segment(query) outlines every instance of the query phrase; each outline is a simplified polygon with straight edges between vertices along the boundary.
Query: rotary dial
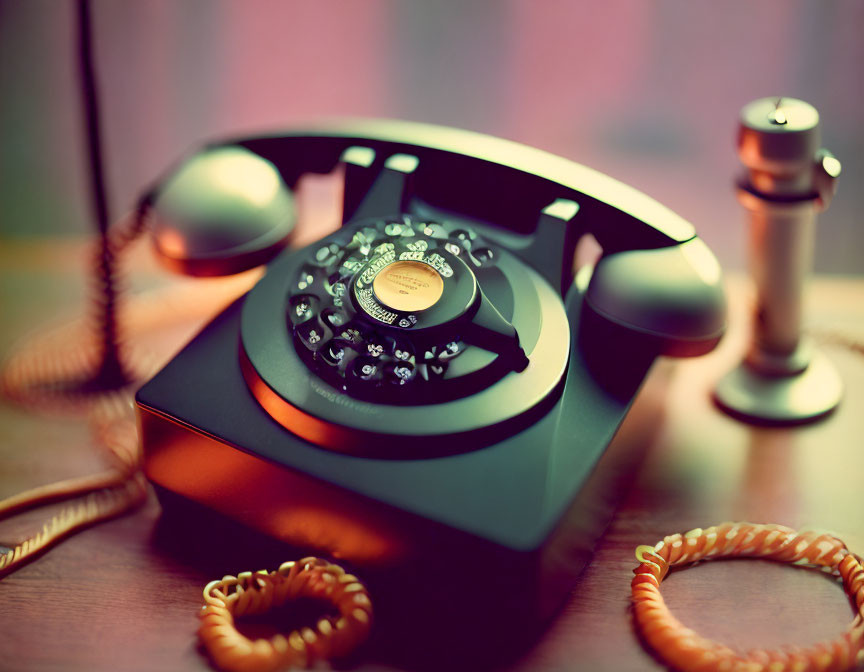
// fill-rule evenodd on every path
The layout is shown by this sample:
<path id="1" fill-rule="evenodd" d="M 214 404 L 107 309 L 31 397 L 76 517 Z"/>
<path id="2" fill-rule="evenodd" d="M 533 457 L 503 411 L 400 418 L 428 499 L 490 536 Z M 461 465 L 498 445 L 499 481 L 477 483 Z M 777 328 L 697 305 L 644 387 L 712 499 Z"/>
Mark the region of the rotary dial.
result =
<path id="1" fill-rule="evenodd" d="M 287 323 L 301 358 L 325 381 L 349 395 L 381 403 L 402 404 L 432 403 L 465 396 L 494 383 L 510 371 L 523 369 L 528 363 L 513 325 L 494 306 L 495 294 L 507 293 L 499 281 L 484 283 L 482 279 L 496 277 L 496 252 L 473 231 L 446 223 L 416 221 L 405 216 L 398 220 L 368 220 L 348 225 L 329 242 L 311 250 L 288 294 Z"/>

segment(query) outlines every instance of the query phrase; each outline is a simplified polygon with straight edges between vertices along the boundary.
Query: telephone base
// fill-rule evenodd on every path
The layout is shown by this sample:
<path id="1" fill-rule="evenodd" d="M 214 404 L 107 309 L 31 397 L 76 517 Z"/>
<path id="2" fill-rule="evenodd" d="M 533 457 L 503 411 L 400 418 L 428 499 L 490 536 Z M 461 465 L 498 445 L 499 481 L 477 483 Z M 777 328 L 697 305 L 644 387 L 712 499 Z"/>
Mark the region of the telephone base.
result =
<path id="1" fill-rule="evenodd" d="M 376 601 L 377 630 L 398 634 L 407 654 L 422 642 L 444 637 L 462 652 L 473 642 L 488 653 L 490 644 L 502 640 L 502 628 L 526 632 L 552 615 L 572 588 L 610 518 L 636 457 L 631 441 L 612 441 L 655 357 L 647 352 L 610 393 L 587 367 L 584 353 L 574 345 L 560 396 L 534 424 L 494 444 L 458 454 L 428 459 L 373 459 L 324 450 L 286 431 L 259 406 L 244 382 L 238 358 L 241 298 L 220 315 L 137 394 L 147 475 L 166 503 L 190 502 L 192 509 L 212 511 L 287 545 L 285 552 L 326 555 L 346 565 L 367 583 Z M 573 289 L 565 302 L 571 326 L 578 325 L 583 296 Z M 256 560 L 254 547 L 248 549 L 249 563 L 219 568 L 223 573 L 237 572 Z M 593 356 L 614 359 L 616 352 L 597 352 Z M 167 506 L 166 517 L 177 507 Z"/>

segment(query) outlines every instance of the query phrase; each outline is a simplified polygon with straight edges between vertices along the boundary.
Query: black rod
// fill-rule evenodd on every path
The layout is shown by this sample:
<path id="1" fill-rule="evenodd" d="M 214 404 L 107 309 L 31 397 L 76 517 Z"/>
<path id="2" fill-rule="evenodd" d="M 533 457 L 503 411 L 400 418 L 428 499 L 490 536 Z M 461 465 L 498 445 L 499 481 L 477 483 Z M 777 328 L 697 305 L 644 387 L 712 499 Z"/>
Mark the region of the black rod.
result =
<path id="1" fill-rule="evenodd" d="M 107 203 L 103 166 L 100 129 L 100 113 L 98 103 L 98 91 L 93 61 L 93 55 L 90 0 L 78 0 L 79 39 L 79 63 L 82 91 L 82 101 L 84 109 L 87 132 L 88 156 L 90 168 L 92 202 L 100 234 L 106 234 L 110 222 Z"/>
<path id="2" fill-rule="evenodd" d="M 88 158 L 90 170 L 91 202 L 100 236 L 98 255 L 96 261 L 97 291 L 97 307 L 101 341 L 100 361 L 97 370 L 87 386 L 94 390 L 116 389 L 126 384 L 129 380 L 120 361 L 116 310 L 117 294 L 115 272 L 116 258 L 109 235 L 110 215 L 108 209 L 100 131 L 100 119 L 98 89 L 93 59 L 92 22 L 90 0 L 78 0 L 78 58 L 83 110 L 86 124 Z"/>

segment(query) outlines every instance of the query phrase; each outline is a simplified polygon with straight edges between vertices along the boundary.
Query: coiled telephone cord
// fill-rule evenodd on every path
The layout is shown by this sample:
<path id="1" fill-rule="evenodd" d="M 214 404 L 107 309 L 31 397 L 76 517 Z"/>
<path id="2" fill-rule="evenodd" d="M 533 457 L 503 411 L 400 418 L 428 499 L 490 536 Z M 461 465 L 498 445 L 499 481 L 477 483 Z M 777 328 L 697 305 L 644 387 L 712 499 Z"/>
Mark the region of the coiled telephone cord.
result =
<path id="1" fill-rule="evenodd" d="M 318 558 L 309 557 L 296 562 L 286 562 L 275 571 L 246 572 L 209 583 L 204 590 L 205 603 L 200 614 L 199 636 L 217 667 L 230 672 L 269 672 L 291 666 L 308 667 L 316 662 L 344 656 L 367 638 L 372 622 L 372 604 L 365 587 L 352 575 L 339 566 Z M 251 640 L 237 631 L 233 620 L 238 616 L 262 613 L 297 598 L 310 598 L 330 602 L 339 612 L 339 616 L 321 618 L 313 628 L 305 627 L 293 631 L 287 635 L 278 634 L 271 638 Z"/>
<path id="2" fill-rule="evenodd" d="M 817 532 L 800 532 L 778 525 L 727 522 L 704 530 L 697 528 L 686 533 L 668 536 L 654 546 L 639 546 L 635 552 L 640 564 L 635 570 L 631 586 L 635 622 L 645 641 L 670 667 L 684 672 L 841 672 L 852 670 L 864 660 L 864 573 L 861 558 L 849 551 L 844 542 L 829 534 Z M 689 566 L 698 561 L 726 557 L 761 558 L 819 569 L 840 578 L 845 591 L 855 604 L 856 615 L 844 634 L 833 641 L 818 643 L 806 649 L 771 650 L 759 649 L 740 654 L 726 646 L 703 637 L 683 625 L 671 614 L 660 593 L 660 585 L 671 566 Z"/>
<path id="3" fill-rule="evenodd" d="M 0 576 L 10 573 L 67 537 L 93 524 L 119 516 L 138 507 L 146 499 L 146 480 L 140 470 L 140 452 L 129 400 L 118 394 L 97 403 L 91 412 L 90 421 L 92 434 L 113 465 L 105 472 L 37 487 L 0 501 L 0 520 L 21 512 L 62 500 L 79 499 L 48 519 L 39 531 L 0 555 Z"/>

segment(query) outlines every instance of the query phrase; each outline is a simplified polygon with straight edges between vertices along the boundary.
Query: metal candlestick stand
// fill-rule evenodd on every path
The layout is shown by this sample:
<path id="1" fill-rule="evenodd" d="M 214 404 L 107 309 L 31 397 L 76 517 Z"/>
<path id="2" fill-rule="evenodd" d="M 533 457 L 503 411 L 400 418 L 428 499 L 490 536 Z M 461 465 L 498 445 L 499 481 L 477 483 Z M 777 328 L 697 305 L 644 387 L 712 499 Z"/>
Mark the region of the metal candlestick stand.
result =
<path id="1" fill-rule="evenodd" d="M 749 213 L 751 270 L 757 292 L 753 342 L 743 362 L 720 381 L 714 393 L 718 405 L 731 414 L 751 422 L 771 424 L 792 424 L 812 421 L 834 410 L 842 397 L 842 383 L 834 367 L 801 332 L 803 286 L 812 264 L 816 215 L 827 208 L 835 191 L 841 163 L 820 145 L 819 115 L 815 108 L 799 99 L 774 97 L 756 100 L 742 108 L 738 138 L 738 155 L 747 170 L 738 183 L 738 199 Z"/>

